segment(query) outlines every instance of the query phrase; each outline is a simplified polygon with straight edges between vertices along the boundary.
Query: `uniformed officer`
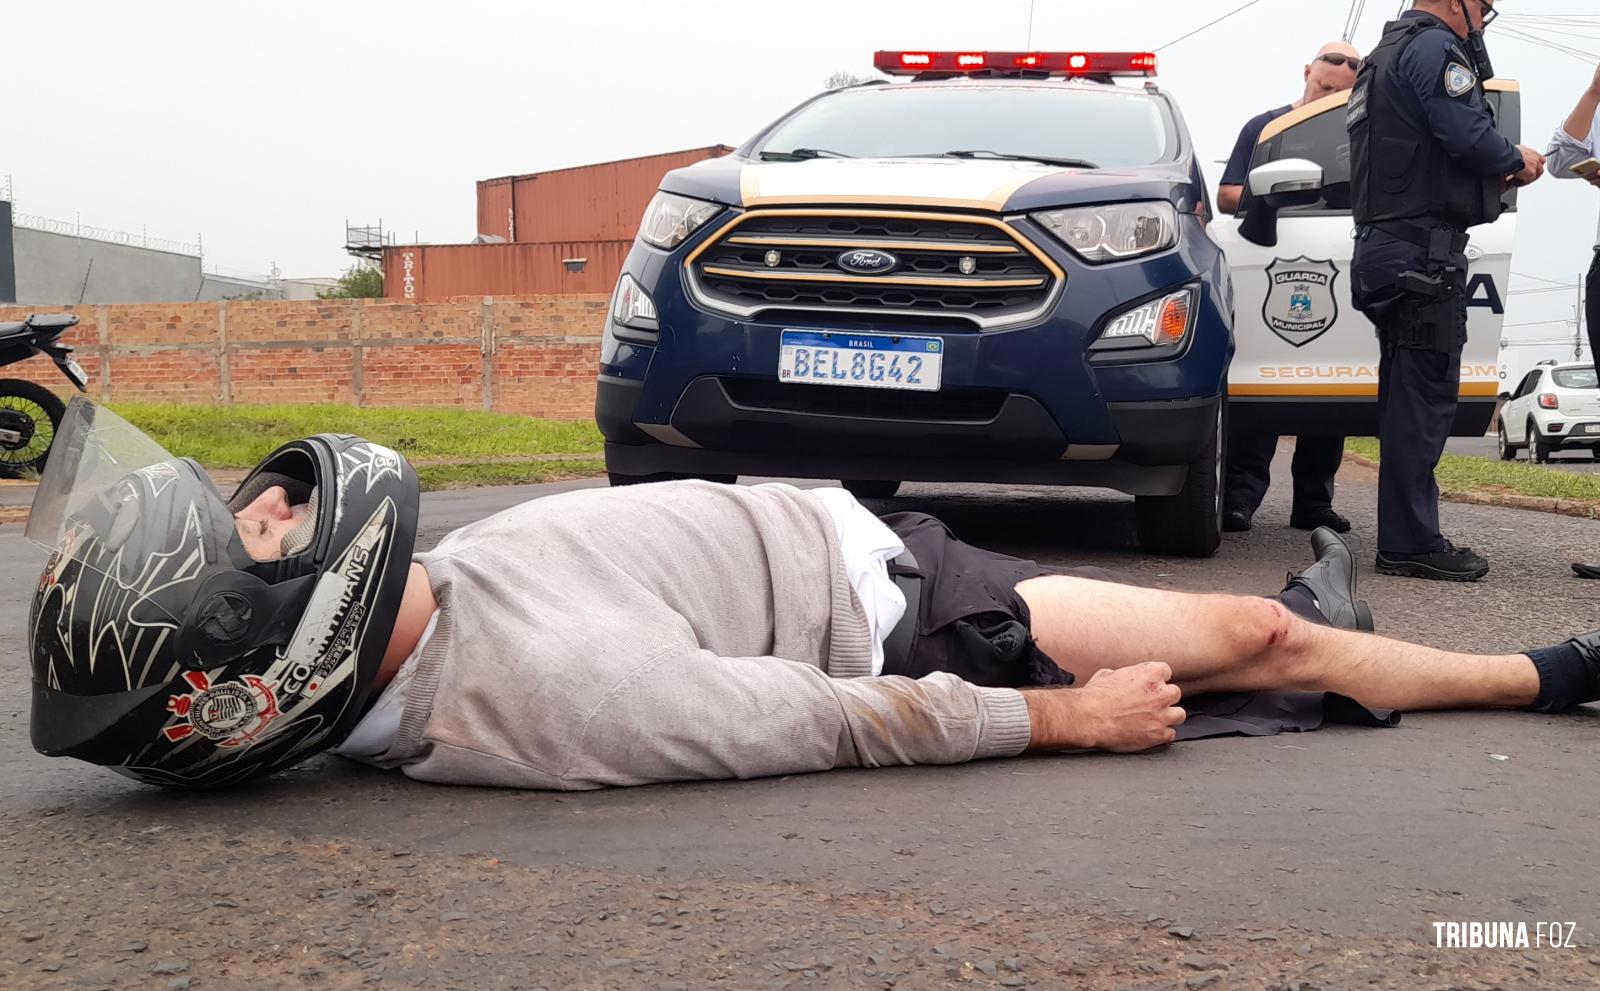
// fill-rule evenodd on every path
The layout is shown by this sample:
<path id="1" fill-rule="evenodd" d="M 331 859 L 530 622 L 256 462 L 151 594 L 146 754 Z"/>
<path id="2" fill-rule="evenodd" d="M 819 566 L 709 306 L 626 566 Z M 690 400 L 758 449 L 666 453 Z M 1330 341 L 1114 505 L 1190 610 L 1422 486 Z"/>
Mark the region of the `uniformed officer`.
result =
<path id="1" fill-rule="evenodd" d="M 1358 50 L 1346 42 L 1336 41 L 1324 45 L 1303 71 L 1304 93 L 1295 103 L 1264 112 L 1248 121 L 1242 129 L 1218 187 L 1217 208 L 1231 214 L 1240 211 L 1250 166 L 1262 133 L 1270 122 L 1307 104 L 1352 88 L 1363 61 Z M 1345 440 L 1342 436 L 1298 436 L 1292 465 L 1293 493 L 1290 526 L 1311 531 L 1324 526 L 1342 534 L 1352 529 L 1348 520 L 1334 510 L 1335 476 L 1342 462 Z M 1225 477 L 1222 529 L 1231 533 L 1251 530 L 1254 516 L 1271 485 L 1271 467 L 1279 439 L 1277 431 L 1245 428 L 1230 420 Z"/>
<path id="2" fill-rule="evenodd" d="M 1469 548 L 1457 547 L 1440 534 L 1435 469 L 1454 422 L 1467 317 L 1467 228 L 1494 221 L 1503 210 L 1501 195 L 1510 185 L 1531 183 L 1543 174 L 1544 157 L 1499 135 L 1482 86 L 1493 74 L 1481 31 L 1495 16 L 1493 0 L 1416 0 L 1414 8 L 1386 26 L 1383 38 L 1360 72 L 1346 112 L 1351 139 L 1352 193 L 1357 232 L 1353 264 L 1353 303 L 1377 325 L 1381 349 L 1379 376 L 1379 433 L 1381 448 L 1377 569 L 1380 573 L 1437 580 L 1476 581 L 1489 572 L 1489 561 Z"/>

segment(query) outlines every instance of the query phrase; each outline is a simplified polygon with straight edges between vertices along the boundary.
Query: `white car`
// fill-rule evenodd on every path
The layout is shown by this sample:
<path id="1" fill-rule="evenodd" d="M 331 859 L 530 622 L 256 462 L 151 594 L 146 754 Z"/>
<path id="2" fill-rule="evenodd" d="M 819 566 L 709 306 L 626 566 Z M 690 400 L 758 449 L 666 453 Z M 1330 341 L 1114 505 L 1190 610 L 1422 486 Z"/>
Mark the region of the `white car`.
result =
<path id="1" fill-rule="evenodd" d="M 1531 461 L 1545 463 L 1554 452 L 1566 449 L 1584 450 L 1600 460 L 1600 375 L 1593 364 L 1546 362 L 1528 372 L 1513 393 L 1501 394 L 1504 401 L 1497 422 L 1498 452 L 1502 460 L 1513 460 L 1518 451 L 1527 449 Z"/>

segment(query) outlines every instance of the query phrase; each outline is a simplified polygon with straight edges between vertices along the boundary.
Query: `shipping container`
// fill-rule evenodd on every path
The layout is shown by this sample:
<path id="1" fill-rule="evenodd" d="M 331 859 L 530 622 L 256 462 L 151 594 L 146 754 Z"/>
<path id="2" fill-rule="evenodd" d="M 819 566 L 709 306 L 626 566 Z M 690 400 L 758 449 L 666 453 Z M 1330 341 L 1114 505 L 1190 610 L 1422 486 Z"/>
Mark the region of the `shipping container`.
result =
<path id="1" fill-rule="evenodd" d="M 472 295 L 514 295 L 564 293 L 611 293 L 633 242 L 628 240 L 519 244 L 415 245 L 387 247 L 383 257 L 385 295 L 389 298 L 408 301 Z"/>
<path id="2" fill-rule="evenodd" d="M 498 236 L 509 242 L 516 240 L 513 204 L 513 177 L 496 178 L 477 182 L 478 217 L 476 231 L 480 235 Z"/>
<path id="3" fill-rule="evenodd" d="M 644 210 L 666 172 L 701 161 L 726 155 L 734 149 L 720 145 L 696 149 L 478 182 L 479 233 L 497 234 L 513 241 L 529 243 L 585 242 L 631 240 L 635 235 Z M 510 204 L 505 202 L 509 184 Z"/>

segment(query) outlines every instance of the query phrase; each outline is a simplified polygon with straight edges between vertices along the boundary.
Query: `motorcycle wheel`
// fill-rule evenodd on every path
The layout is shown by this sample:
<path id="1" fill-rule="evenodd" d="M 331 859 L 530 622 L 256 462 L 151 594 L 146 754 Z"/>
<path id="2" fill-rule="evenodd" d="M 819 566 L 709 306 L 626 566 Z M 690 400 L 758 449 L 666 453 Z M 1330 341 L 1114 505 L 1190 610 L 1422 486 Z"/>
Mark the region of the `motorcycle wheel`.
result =
<path id="1" fill-rule="evenodd" d="M 23 380 L 0 380 L 0 431 L 11 431 L 21 436 L 17 441 L 0 439 L 0 477 L 17 478 L 33 477 L 43 469 L 65 410 L 65 404 L 57 395 L 41 385 Z"/>

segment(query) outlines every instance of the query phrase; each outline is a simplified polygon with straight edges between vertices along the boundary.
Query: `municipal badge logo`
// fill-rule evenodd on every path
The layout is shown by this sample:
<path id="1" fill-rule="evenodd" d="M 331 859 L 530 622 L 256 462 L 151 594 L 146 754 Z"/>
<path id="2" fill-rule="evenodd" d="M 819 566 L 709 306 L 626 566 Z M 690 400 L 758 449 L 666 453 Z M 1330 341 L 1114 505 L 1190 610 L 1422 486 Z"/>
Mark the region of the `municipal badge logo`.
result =
<path id="1" fill-rule="evenodd" d="M 238 681 L 213 685 L 204 672 L 186 672 L 184 678 L 195 692 L 168 697 L 167 710 L 182 721 L 163 730 L 164 735 L 170 742 L 180 742 L 197 733 L 225 748 L 237 747 L 256 739 L 281 714 L 274 686 L 258 677 L 246 674 Z"/>
<path id="2" fill-rule="evenodd" d="M 1313 260 L 1303 256 L 1292 260 L 1276 259 L 1267 269 L 1269 287 L 1263 307 L 1263 319 L 1267 326 L 1282 339 L 1294 347 L 1302 347 L 1321 336 L 1335 323 L 1338 317 L 1337 297 L 1334 290 L 1339 271 L 1331 260 Z"/>
<path id="3" fill-rule="evenodd" d="M 1477 76 L 1463 64 L 1452 62 L 1447 65 L 1445 72 L 1445 84 L 1448 95 L 1452 97 L 1459 97 L 1471 91 L 1477 85 Z"/>

